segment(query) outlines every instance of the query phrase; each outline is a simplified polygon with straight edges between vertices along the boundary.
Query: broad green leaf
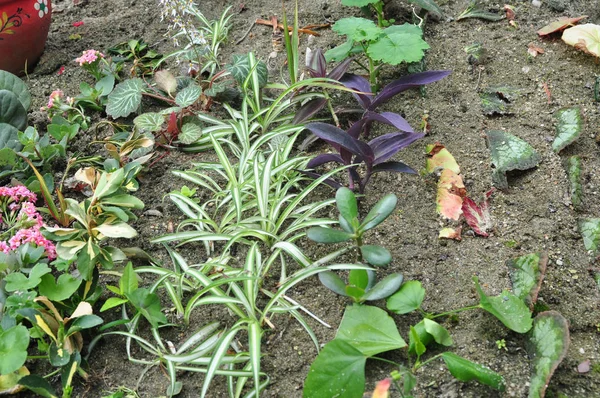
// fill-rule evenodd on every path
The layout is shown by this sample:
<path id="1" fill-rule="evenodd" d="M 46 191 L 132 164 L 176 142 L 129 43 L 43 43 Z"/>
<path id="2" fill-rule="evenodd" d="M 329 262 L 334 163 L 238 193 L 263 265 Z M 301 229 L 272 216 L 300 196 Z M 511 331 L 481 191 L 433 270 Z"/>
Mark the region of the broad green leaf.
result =
<path id="1" fill-rule="evenodd" d="M 386 249 L 380 246 L 374 245 L 364 245 L 359 248 L 364 259 L 370 264 L 380 267 L 388 265 L 392 261 L 392 257 L 390 252 Z"/>
<path id="2" fill-rule="evenodd" d="M 555 311 L 549 311 L 538 314 L 534 320 L 534 325 L 529 337 L 528 351 L 532 360 L 531 368 L 532 370 L 532 376 L 530 381 L 529 398 L 543 398 L 547 387 L 554 372 L 567 353 L 568 347 L 570 342 L 568 321 L 559 313 Z"/>
<path id="3" fill-rule="evenodd" d="M 580 107 L 573 107 L 569 108 L 564 108 L 557 111 L 554 116 L 557 120 L 556 130 L 557 134 L 555 139 L 552 144 L 553 151 L 557 153 L 576 140 L 580 136 L 583 129 L 583 115 Z"/>
<path id="4" fill-rule="evenodd" d="M 500 391 L 505 391 L 505 385 L 504 378 L 499 374 L 486 367 L 470 361 L 455 354 L 450 352 L 443 352 L 442 357 L 451 374 L 460 381 L 466 382 L 474 380 Z"/>
<path id="5" fill-rule="evenodd" d="M 38 263 L 32 268 L 28 278 L 22 272 L 14 272 L 7 275 L 4 279 L 6 283 L 5 288 L 6 292 L 11 292 L 19 290 L 25 291 L 34 288 L 40 284 L 44 275 L 48 274 L 52 271 L 46 263 Z"/>
<path id="6" fill-rule="evenodd" d="M 5 375 L 13 372 L 19 369 L 25 363 L 27 356 L 27 350 L 30 338 L 29 332 L 25 326 L 17 325 L 0 332 L 0 374 Z"/>
<path id="7" fill-rule="evenodd" d="M 363 295 L 362 299 L 366 301 L 373 301 L 382 299 L 388 297 L 397 291 L 400 287 L 402 283 L 403 279 L 403 275 L 398 273 L 394 273 L 387 276 L 380 281 Z"/>
<path id="8" fill-rule="evenodd" d="M 362 298 L 365 292 L 365 290 L 361 288 L 354 285 L 349 285 L 345 287 L 345 295 L 353 299 L 353 301 L 358 303 L 363 301 Z"/>
<path id="9" fill-rule="evenodd" d="M 120 305 L 128 302 L 128 299 L 121 298 L 117 297 L 109 297 L 103 305 L 100 310 L 100 312 L 103 312 L 110 309 Z"/>
<path id="10" fill-rule="evenodd" d="M 421 336 L 415 327 L 410 326 L 410 337 L 409 339 L 410 343 L 410 347 L 413 353 L 419 357 L 426 352 L 426 346 L 421 339 Z"/>
<path id="11" fill-rule="evenodd" d="M 450 346 L 454 343 L 450 335 L 446 329 L 436 322 L 432 320 L 428 319 L 423 319 L 424 327 L 427 333 L 431 335 L 437 343 L 446 346 Z"/>
<path id="12" fill-rule="evenodd" d="M 0 149 L 9 148 L 17 151 L 21 150 L 22 146 L 18 139 L 19 130 L 15 127 L 7 123 L 0 122 Z"/>
<path id="13" fill-rule="evenodd" d="M 335 339 L 325 345 L 311 366 L 304 384 L 303 395 L 304 398 L 330 398 L 335 397 L 356 398 L 362 398 L 365 387 L 365 366 L 367 357 L 346 341 Z"/>
<path id="14" fill-rule="evenodd" d="M 582 236 L 585 249 L 595 256 L 598 251 L 598 249 L 600 242 L 600 218 L 585 218 L 579 220 L 579 229 Z"/>
<path id="15" fill-rule="evenodd" d="M 345 289 L 346 285 L 343 280 L 332 271 L 326 271 L 318 274 L 319 279 L 324 286 L 331 290 L 335 293 L 342 296 L 347 296 Z"/>
<path id="16" fill-rule="evenodd" d="M 27 125 L 27 112 L 20 101 L 18 95 L 6 89 L 0 89 L 0 148 L 9 147 L 18 150 L 22 147 L 18 140 L 18 131 L 24 131 Z"/>
<path id="17" fill-rule="evenodd" d="M 501 189 L 508 188 L 508 184 L 506 172 L 513 170 L 526 170 L 536 166 L 541 161 L 541 157 L 533 148 L 533 147 L 523 140 L 507 132 L 496 130 L 487 131 L 487 136 L 493 164 L 495 168 L 492 175 L 492 180 L 495 186 Z"/>
<path id="18" fill-rule="evenodd" d="M 45 398 L 58 398 L 55 394 L 54 390 L 47 380 L 42 377 L 36 374 L 32 375 L 25 376 L 19 380 L 19 383 L 36 394 Z"/>
<path id="19" fill-rule="evenodd" d="M 349 285 L 352 285 L 361 289 L 364 291 L 366 288 L 369 282 L 367 271 L 362 269 L 356 269 L 350 271 L 349 276 Z"/>
<path id="20" fill-rule="evenodd" d="M 377 307 L 365 305 L 353 305 L 347 307 L 336 335 L 336 340 L 344 340 L 368 357 L 384 352 L 405 347 L 407 345 L 400 335 L 393 319 L 383 310 Z"/>
<path id="21" fill-rule="evenodd" d="M 395 208 L 397 203 L 397 199 L 396 195 L 392 194 L 388 194 L 381 199 L 369 212 L 358 229 L 362 232 L 369 230 L 375 227 L 381 223 L 393 212 Z"/>
<path id="22" fill-rule="evenodd" d="M 534 253 L 522 256 L 517 258 L 508 260 L 506 263 L 510 270 L 510 277 L 512 285 L 512 291 L 517 296 L 532 310 L 537 299 L 537 296 L 545 274 L 548 257 L 546 253 Z"/>
<path id="23" fill-rule="evenodd" d="M 137 232 L 130 226 L 126 223 L 118 223 L 114 224 L 102 224 L 92 229 L 99 232 L 103 235 L 110 238 L 132 238 L 137 236 Z"/>
<path id="24" fill-rule="evenodd" d="M 530 310 L 521 299 L 506 289 L 499 296 L 491 297 L 487 296 L 482 290 L 477 277 L 472 277 L 480 298 L 480 306 L 501 321 L 505 326 L 514 331 L 520 333 L 524 333 L 530 330 L 532 326 L 532 320 Z"/>
<path id="25" fill-rule="evenodd" d="M 182 127 L 179 136 L 178 134 L 178 139 L 182 144 L 188 145 L 193 143 L 199 140 L 202 136 L 202 131 L 201 127 L 194 123 L 185 123 Z"/>
<path id="26" fill-rule="evenodd" d="M 132 78 L 124 81 L 118 84 L 108 97 L 108 101 L 106 109 L 106 113 L 115 119 L 121 117 L 125 117 L 134 112 L 140 107 L 141 103 L 144 84 L 143 80 L 139 78 Z"/>
<path id="27" fill-rule="evenodd" d="M 426 331 L 425 327 L 424 320 L 421 320 L 420 322 L 413 326 L 411 328 L 409 343 L 409 353 L 416 356 L 418 352 L 420 352 L 419 356 L 423 354 L 426 350 L 426 346 L 427 346 L 434 341 L 433 336 Z"/>
<path id="28" fill-rule="evenodd" d="M 351 40 L 355 42 L 370 41 L 376 40 L 382 33 L 382 29 L 377 26 L 373 21 L 364 18 L 352 17 L 346 17 L 338 20 L 332 27 L 333 31 L 341 35 L 346 35 L 350 41 Z"/>
<path id="29" fill-rule="evenodd" d="M 23 108 L 27 111 L 30 109 L 31 101 L 31 96 L 28 89 L 27 85 L 18 77 L 10 72 L 4 71 L 0 71 L 0 90 L 7 90 L 15 94 L 18 98 Z"/>
<path id="30" fill-rule="evenodd" d="M 126 208 L 133 209 L 144 209 L 144 203 L 139 199 L 132 195 L 126 194 L 119 194 L 117 195 L 112 195 L 108 197 L 102 199 L 102 205 L 113 205 Z"/>
<path id="31" fill-rule="evenodd" d="M 138 288 L 138 289 L 126 295 L 126 296 L 134 307 L 149 321 L 153 328 L 158 328 L 159 324 L 167 323 L 167 320 L 165 316 L 161 311 L 161 306 L 160 301 L 157 295 L 144 288 Z"/>
<path id="32" fill-rule="evenodd" d="M 107 75 L 106 75 L 98 81 L 95 85 L 95 89 L 100 93 L 101 93 L 101 96 L 107 96 L 111 93 L 114 88 L 115 82 L 115 77 L 111 74 Z"/>
<path id="33" fill-rule="evenodd" d="M 341 216 L 346 220 L 348 224 L 353 225 L 357 222 L 356 220 L 358 216 L 358 209 L 356 197 L 352 191 L 345 187 L 341 187 L 336 192 L 336 204 Z"/>
<path id="34" fill-rule="evenodd" d="M 8 147 L 3 147 L 5 148 L 0 149 L 0 170 L 2 170 L 6 165 L 10 169 L 12 169 L 17 163 L 17 157 L 16 152 L 12 149 Z"/>
<path id="35" fill-rule="evenodd" d="M 70 359 L 71 359 L 71 355 L 68 350 L 58 347 L 55 341 L 52 341 L 49 346 L 48 355 L 49 361 L 51 365 L 57 367 L 61 367 L 69 363 Z"/>
<path id="36" fill-rule="evenodd" d="M 408 33 L 394 33 L 382 36 L 375 42 L 370 45 L 367 50 L 368 55 L 373 59 L 382 61 L 391 65 L 397 65 L 403 62 L 411 63 L 420 61 L 423 58 L 425 50 L 430 48 L 420 35 Z"/>
<path id="37" fill-rule="evenodd" d="M 325 56 L 328 63 L 333 61 L 340 62 L 347 58 L 352 50 L 353 46 L 353 40 L 348 40 L 348 41 L 325 52 Z"/>
<path id="38" fill-rule="evenodd" d="M 346 6 L 357 7 L 364 7 L 377 2 L 378 0 L 342 0 L 342 5 Z"/>
<path id="39" fill-rule="evenodd" d="M 71 322 L 67 332 L 67 336 L 70 336 L 81 331 L 85 329 L 89 329 L 99 325 L 103 323 L 103 319 L 98 316 L 91 314 L 78 317 Z"/>
<path id="40" fill-rule="evenodd" d="M 121 277 L 119 281 L 119 289 L 121 295 L 130 294 L 138 288 L 138 280 L 137 275 L 134 270 L 131 262 L 128 262 L 124 269 Z"/>
<path id="41" fill-rule="evenodd" d="M 234 55 L 232 57 L 232 64 L 226 66 L 227 71 L 230 72 L 239 85 L 242 86 L 247 78 L 250 74 L 250 63 L 248 55 Z M 263 87 L 267 84 L 268 76 L 268 70 L 266 64 L 262 61 L 258 61 L 256 65 L 256 70 L 259 82 L 259 87 Z"/>
<path id="42" fill-rule="evenodd" d="M 82 280 L 65 273 L 59 276 L 56 281 L 51 274 L 44 275 L 38 288 L 40 294 L 51 300 L 60 302 L 69 298 L 75 293 L 81 284 Z"/>
<path id="43" fill-rule="evenodd" d="M 589 24 L 578 25 L 567 29 L 563 32 L 562 39 L 564 42 L 578 49 L 596 57 L 600 57 L 600 25 L 588 23 Z"/>
<path id="44" fill-rule="evenodd" d="M 321 227 L 313 227 L 307 230 L 307 236 L 309 239 L 319 243 L 338 243 L 347 241 L 355 236 L 344 231 Z"/>
<path id="45" fill-rule="evenodd" d="M 581 166 L 581 156 L 571 156 L 568 160 L 567 170 L 570 188 L 571 203 L 576 210 L 580 210 L 582 208 L 583 200 L 583 194 L 581 178 L 582 169 Z"/>
<path id="46" fill-rule="evenodd" d="M 179 107 L 184 108 L 194 104 L 200 97 L 202 93 L 201 87 L 195 84 L 190 84 L 176 95 L 175 102 Z"/>
<path id="47" fill-rule="evenodd" d="M 138 116 L 134 119 L 134 125 L 138 128 L 145 131 L 153 132 L 157 132 L 161 130 L 163 125 L 165 121 L 165 118 L 162 114 L 153 112 L 147 112 L 149 113 L 144 113 Z"/>
<path id="48" fill-rule="evenodd" d="M 405 314 L 413 311 L 421 307 L 426 292 L 419 281 L 408 281 L 403 284 L 398 291 L 387 299 L 387 309 L 398 314 Z"/>
<path id="49" fill-rule="evenodd" d="M 430 12 L 438 18 L 442 18 L 443 17 L 443 13 L 439 6 L 438 5 L 434 0 L 409 0 L 409 3 L 415 4 L 424 9 Z"/>

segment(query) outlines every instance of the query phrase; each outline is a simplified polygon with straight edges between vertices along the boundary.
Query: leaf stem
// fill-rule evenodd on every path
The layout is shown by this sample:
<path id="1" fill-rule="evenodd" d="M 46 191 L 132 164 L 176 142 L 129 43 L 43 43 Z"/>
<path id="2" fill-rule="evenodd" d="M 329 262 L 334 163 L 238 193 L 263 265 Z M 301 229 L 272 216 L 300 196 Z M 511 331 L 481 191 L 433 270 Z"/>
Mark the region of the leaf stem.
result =
<path id="1" fill-rule="evenodd" d="M 422 362 L 416 362 L 413 368 L 413 373 L 420 368 L 433 361 L 439 358 L 444 354 L 442 353 L 436 355 L 421 363 Z"/>
<path id="2" fill-rule="evenodd" d="M 476 309 L 481 308 L 481 304 L 476 304 L 478 305 L 469 306 L 453 310 L 438 314 L 429 316 L 429 319 L 433 319 L 461 312 Z"/>
<path id="3" fill-rule="evenodd" d="M 369 357 L 369 359 L 373 359 L 388 363 L 396 366 L 401 367 L 402 365 L 393 361 L 386 359 L 375 356 L 371 356 L 373 357 Z"/>

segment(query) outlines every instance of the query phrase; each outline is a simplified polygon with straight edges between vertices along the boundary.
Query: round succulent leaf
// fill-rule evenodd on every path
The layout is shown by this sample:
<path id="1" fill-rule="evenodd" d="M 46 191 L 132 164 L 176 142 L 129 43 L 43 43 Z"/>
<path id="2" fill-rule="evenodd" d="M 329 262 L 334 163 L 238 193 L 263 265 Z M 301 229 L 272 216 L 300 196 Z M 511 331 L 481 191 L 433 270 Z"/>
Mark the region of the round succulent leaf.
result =
<path id="1" fill-rule="evenodd" d="M 394 210 L 397 203 L 397 199 L 396 195 L 392 194 L 388 194 L 381 199 L 369 212 L 358 229 L 363 232 L 371 229 L 375 227 L 385 220 Z"/>
<path id="2" fill-rule="evenodd" d="M 332 30 L 341 35 L 346 35 L 348 39 L 356 42 L 376 40 L 382 33 L 382 29 L 376 25 L 373 21 L 365 18 L 351 17 L 339 19 L 332 27 Z"/>
<path id="3" fill-rule="evenodd" d="M 393 33 L 382 36 L 368 47 L 367 52 L 372 59 L 384 62 L 391 65 L 397 65 L 403 62 L 411 63 L 420 61 L 423 58 L 425 50 L 430 48 L 420 35 L 409 33 Z"/>
<path id="4" fill-rule="evenodd" d="M 341 215 L 348 223 L 353 224 L 354 220 L 358 218 L 358 210 L 357 201 L 354 193 L 350 189 L 343 187 L 336 191 L 336 195 L 335 196 L 337 207 Z"/>
<path id="5" fill-rule="evenodd" d="M 364 245 L 359 248 L 363 257 L 368 263 L 378 267 L 382 267 L 388 265 L 392 261 L 392 257 L 390 252 L 386 249 L 380 246 L 376 245 Z"/>
<path id="6" fill-rule="evenodd" d="M 318 278 L 323 285 L 335 293 L 342 296 L 347 296 L 345 289 L 346 285 L 345 283 L 338 275 L 331 271 L 326 271 L 318 274 Z"/>
<path id="7" fill-rule="evenodd" d="M 354 236 L 344 231 L 321 227 L 311 227 L 307 232 L 307 237 L 312 240 L 318 243 L 338 243 L 348 241 Z"/>
<path id="8" fill-rule="evenodd" d="M 383 299 L 390 296 L 398 290 L 402 284 L 403 280 L 403 275 L 398 273 L 393 273 L 384 278 L 376 284 L 363 295 L 363 300 L 368 301 L 373 301 Z"/>
<path id="9" fill-rule="evenodd" d="M 420 308 L 425 296 L 426 292 L 419 281 L 408 281 L 403 284 L 397 292 L 388 298 L 386 303 L 388 310 L 398 314 L 406 314 Z"/>
<path id="10" fill-rule="evenodd" d="M 17 325 L 0 332 L 0 374 L 5 375 L 13 372 L 19 369 L 25 362 L 27 358 L 27 349 L 29 345 L 30 336 L 26 327 L 21 325 Z"/>
<path id="11" fill-rule="evenodd" d="M 178 139 L 182 144 L 187 145 L 191 144 L 199 140 L 202 136 L 202 131 L 201 127 L 194 123 L 185 123 L 182 127 L 179 136 L 178 134 Z"/>
<path id="12" fill-rule="evenodd" d="M 31 96 L 27 86 L 20 78 L 13 74 L 6 71 L 0 71 L 0 90 L 7 90 L 13 92 L 18 98 L 24 109 L 27 111 L 29 110 L 31 103 Z"/>

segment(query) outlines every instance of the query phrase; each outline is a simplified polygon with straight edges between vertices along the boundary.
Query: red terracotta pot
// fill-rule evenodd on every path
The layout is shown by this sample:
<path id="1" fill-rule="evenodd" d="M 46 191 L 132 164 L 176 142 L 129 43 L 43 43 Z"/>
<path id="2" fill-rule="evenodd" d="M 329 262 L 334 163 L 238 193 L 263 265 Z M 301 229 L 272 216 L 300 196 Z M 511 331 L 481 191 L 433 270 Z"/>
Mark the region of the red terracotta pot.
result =
<path id="1" fill-rule="evenodd" d="M 51 20 L 51 0 L 0 0 L 0 70 L 5 70 L 15 74 L 23 74 L 26 69 L 31 70 L 43 53 Z"/>

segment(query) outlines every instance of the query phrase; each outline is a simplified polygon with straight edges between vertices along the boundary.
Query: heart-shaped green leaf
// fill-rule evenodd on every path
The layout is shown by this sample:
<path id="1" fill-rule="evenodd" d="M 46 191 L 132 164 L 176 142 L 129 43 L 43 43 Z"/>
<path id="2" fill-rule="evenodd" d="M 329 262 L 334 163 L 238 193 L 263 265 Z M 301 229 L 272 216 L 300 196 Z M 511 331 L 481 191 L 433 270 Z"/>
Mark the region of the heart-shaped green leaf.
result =
<path id="1" fill-rule="evenodd" d="M 418 62 L 423 58 L 425 50 L 430 48 L 428 44 L 423 40 L 422 35 L 409 32 L 399 33 L 387 34 L 381 37 L 367 48 L 367 53 L 372 59 L 382 61 L 391 65 L 397 65 L 403 62 Z"/>
<path id="2" fill-rule="evenodd" d="M 382 29 L 377 26 L 374 22 L 368 19 L 355 17 L 348 17 L 340 19 L 332 26 L 332 30 L 340 35 L 346 35 L 350 41 L 351 40 L 355 42 L 370 41 L 377 39 L 382 33 Z"/>
<path id="3" fill-rule="evenodd" d="M 62 274 L 55 280 L 51 274 L 47 274 L 42 277 L 42 280 L 38 288 L 41 295 L 45 296 L 52 301 L 62 301 L 67 299 L 72 296 L 74 292 L 78 289 L 81 284 L 82 280 L 74 277 L 69 274 Z"/>
<path id="4" fill-rule="evenodd" d="M 398 314 L 406 314 L 420 308 L 426 292 L 419 281 L 408 281 L 403 284 L 398 291 L 387 299 L 387 309 Z"/>
<path id="5" fill-rule="evenodd" d="M 0 374 L 6 374 L 11 373 L 19 369 L 25 363 L 27 356 L 27 350 L 30 338 L 29 333 L 26 327 L 21 325 L 17 325 L 0 332 Z"/>
<path id="6" fill-rule="evenodd" d="M 529 398 L 543 398 L 550 379 L 556 369 L 567 353 L 568 347 L 570 342 L 568 321 L 559 313 L 555 311 L 549 311 L 538 314 L 534 320 L 533 328 L 529 337 L 528 351 L 532 360 L 531 368 L 532 370 L 532 376 L 530 381 Z"/>
<path id="7" fill-rule="evenodd" d="M 183 144 L 188 145 L 193 143 L 199 140 L 202 136 L 202 131 L 201 127 L 194 123 L 185 123 L 182 127 L 179 135 L 178 136 L 178 140 Z"/>
<path id="8" fill-rule="evenodd" d="M 379 353 L 405 347 L 407 345 L 400 335 L 393 319 L 383 310 L 376 307 L 365 305 L 353 305 L 347 307 L 336 335 L 336 340 L 344 340 L 354 347 L 367 357 L 375 355 Z"/>
<path id="9" fill-rule="evenodd" d="M 552 146 L 553 150 L 557 153 L 576 140 L 581 135 L 583 124 L 583 115 L 580 107 L 571 107 L 569 108 L 564 108 L 557 111 L 554 116 L 557 120 L 556 130 L 557 134 Z"/>
<path id="10" fill-rule="evenodd" d="M 437 343 L 446 346 L 450 346 L 454 343 L 450 335 L 446 329 L 436 322 L 432 320 L 428 319 L 423 319 L 423 322 L 426 332 L 432 336 Z"/>
<path id="11" fill-rule="evenodd" d="M 153 132 L 157 132 L 161 130 L 163 125 L 165 121 L 165 118 L 162 114 L 153 112 L 147 112 L 149 113 L 144 113 L 138 116 L 134 119 L 134 125 L 140 129 L 146 131 Z"/>
<path id="12" fill-rule="evenodd" d="M 48 274 L 52 271 L 46 263 L 37 263 L 31 270 L 27 278 L 22 272 L 14 272 L 7 275 L 4 279 L 6 283 L 5 288 L 7 292 L 11 292 L 19 290 L 25 291 L 34 288 L 40 284 L 44 275 Z"/>
<path id="13" fill-rule="evenodd" d="M 423 320 L 413 326 L 411 326 L 409 344 L 409 353 L 413 355 L 422 355 L 426 350 L 426 346 L 427 346 L 434 341 L 433 336 L 426 331 L 425 326 L 424 320 Z"/>

